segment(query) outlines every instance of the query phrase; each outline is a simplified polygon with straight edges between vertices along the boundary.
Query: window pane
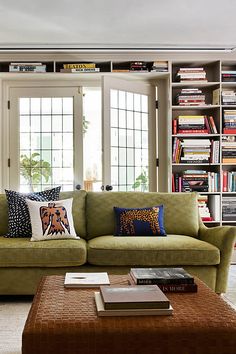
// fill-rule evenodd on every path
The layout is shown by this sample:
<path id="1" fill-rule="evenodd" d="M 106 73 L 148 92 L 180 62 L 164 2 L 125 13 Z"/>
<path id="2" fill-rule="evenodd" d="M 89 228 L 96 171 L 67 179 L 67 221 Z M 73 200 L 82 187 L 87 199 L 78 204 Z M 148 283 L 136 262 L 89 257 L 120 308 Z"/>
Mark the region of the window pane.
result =
<path id="1" fill-rule="evenodd" d="M 27 114 L 28 116 L 30 112 L 30 99 L 28 98 L 21 98 L 20 101 L 20 107 L 19 107 L 21 115 Z"/>
<path id="2" fill-rule="evenodd" d="M 36 115 L 32 115 L 31 118 L 31 132 L 40 132 L 40 116 Z"/>
<path id="3" fill-rule="evenodd" d="M 52 98 L 52 114 L 62 114 L 62 98 L 56 97 L 58 98 Z"/>
<path id="4" fill-rule="evenodd" d="M 40 98 L 31 98 L 30 101 L 30 113 L 33 114 L 40 114 Z"/>
<path id="5" fill-rule="evenodd" d="M 41 106 L 42 112 L 42 114 L 51 114 L 52 107 L 51 106 L 51 98 L 42 98 L 41 101 L 42 99 L 41 103 L 42 107 Z"/>
<path id="6" fill-rule="evenodd" d="M 73 115 L 73 98 L 71 97 L 65 97 L 61 100 L 63 100 L 63 114 L 66 115 Z"/>

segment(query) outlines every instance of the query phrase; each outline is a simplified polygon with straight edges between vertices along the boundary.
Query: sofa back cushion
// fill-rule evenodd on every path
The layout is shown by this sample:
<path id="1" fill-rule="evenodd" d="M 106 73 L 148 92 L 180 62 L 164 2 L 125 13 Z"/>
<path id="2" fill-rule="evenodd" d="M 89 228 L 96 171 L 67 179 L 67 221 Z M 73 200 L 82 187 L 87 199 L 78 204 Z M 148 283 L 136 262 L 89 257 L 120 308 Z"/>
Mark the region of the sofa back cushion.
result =
<path id="1" fill-rule="evenodd" d="M 199 228 L 197 193 L 178 193 L 174 194 L 170 193 L 159 193 L 151 192 L 147 193 L 137 192 L 88 192 L 87 195 L 86 207 L 87 227 L 87 238 L 91 239 L 98 236 L 114 234 L 115 228 L 115 220 L 113 207 L 136 208 L 149 207 L 164 204 L 164 226 L 167 234 L 179 234 L 197 237 Z"/>
<path id="2" fill-rule="evenodd" d="M 83 190 L 77 191 L 79 190 L 74 190 L 76 191 L 62 192 L 60 194 L 60 199 L 66 199 L 73 198 L 72 208 L 72 212 L 74 224 L 74 227 L 77 235 L 83 238 L 86 238 L 86 219 L 85 212 L 86 196 L 87 192 Z"/>

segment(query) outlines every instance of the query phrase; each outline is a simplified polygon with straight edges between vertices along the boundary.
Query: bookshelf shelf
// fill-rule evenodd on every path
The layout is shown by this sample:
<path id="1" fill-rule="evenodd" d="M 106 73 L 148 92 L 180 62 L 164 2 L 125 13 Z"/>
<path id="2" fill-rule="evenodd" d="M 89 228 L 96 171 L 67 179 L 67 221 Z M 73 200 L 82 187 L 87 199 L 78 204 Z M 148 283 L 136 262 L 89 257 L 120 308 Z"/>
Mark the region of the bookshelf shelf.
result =
<path id="1" fill-rule="evenodd" d="M 221 83 L 219 82 L 207 82 L 203 83 L 199 82 L 193 82 L 189 81 L 188 83 L 174 82 L 172 82 L 172 86 L 175 87 L 210 87 L 217 86 Z M 236 83 L 235 84 L 236 86 Z"/>
<path id="2" fill-rule="evenodd" d="M 181 110 L 207 110 L 215 108 L 220 108 L 220 106 L 218 105 L 212 105 L 208 104 L 210 105 L 193 106 L 184 106 L 172 105 L 172 109 Z M 236 106 L 235 107 L 236 109 Z"/>

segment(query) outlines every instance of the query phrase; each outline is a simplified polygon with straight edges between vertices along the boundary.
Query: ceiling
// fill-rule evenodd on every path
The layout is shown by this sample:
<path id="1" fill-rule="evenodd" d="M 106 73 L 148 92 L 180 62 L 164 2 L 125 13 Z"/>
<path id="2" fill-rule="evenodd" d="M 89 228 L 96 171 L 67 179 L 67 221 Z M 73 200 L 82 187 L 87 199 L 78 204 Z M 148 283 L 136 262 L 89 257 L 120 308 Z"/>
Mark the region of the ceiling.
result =
<path id="1" fill-rule="evenodd" d="M 210 49 L 217 48 L 230 49 L 236 47 L 236 23 L 235 19 L 236 7 L 236 0 L 177 0 L 121 0 L 117 1 L 107 0 L 79 0 L 75 1 L 69 0 L 20 0 L 6 1 L 0 0 L 0 48 L 106 48 L 113 49 L 118 48 L 131 49 L 140 48 L 144 49 L 169 48 L 206 48 Z"/>

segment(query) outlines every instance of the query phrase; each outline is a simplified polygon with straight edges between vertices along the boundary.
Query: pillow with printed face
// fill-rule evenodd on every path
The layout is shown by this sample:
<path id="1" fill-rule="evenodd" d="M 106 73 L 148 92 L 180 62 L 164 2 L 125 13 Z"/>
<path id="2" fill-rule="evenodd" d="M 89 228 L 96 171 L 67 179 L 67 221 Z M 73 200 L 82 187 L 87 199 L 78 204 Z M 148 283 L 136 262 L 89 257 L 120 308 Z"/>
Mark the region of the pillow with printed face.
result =
<path id="1" fill-rule="evenodd" d="M 142 208 L 124 208 L 114 207 L 115 216 L 116 220 L 116 226 L 115 235 L 118 236 L 166 236 L 163 219 L 163 204 L 158 206 Z"/>
<path id="2" fill-rule="evenodd" d="M 27 204 L 29 209 L 30 217 L 32 228 L 32 234 L 31 241 L 55 240 L 56 239 L 66 239 L 70 238 L 75 239 L 79 239 L 75 232 L 72 213 L 72 208 L 73 198 L 64 200 L 43 202 L 32 201 L 28 199 L 26 199 Z"/>
<path id="3" fill-rule="evenodd" d="M 58 200 L 59 198 L 61 186 L 50 189 L 41 192 L 29 193 L 20 193 L 15 191 L 9 190 L 5 190 L 5 192 L 8 204 L 8 213 L 9 223 L 8 227 L 9 229 L 6 237 L 14 238 L 27 237 L 31 237 L 32 234 L 29 211 L 26 202 L 26 198 L 37 201 L 43 201 Z"/>

